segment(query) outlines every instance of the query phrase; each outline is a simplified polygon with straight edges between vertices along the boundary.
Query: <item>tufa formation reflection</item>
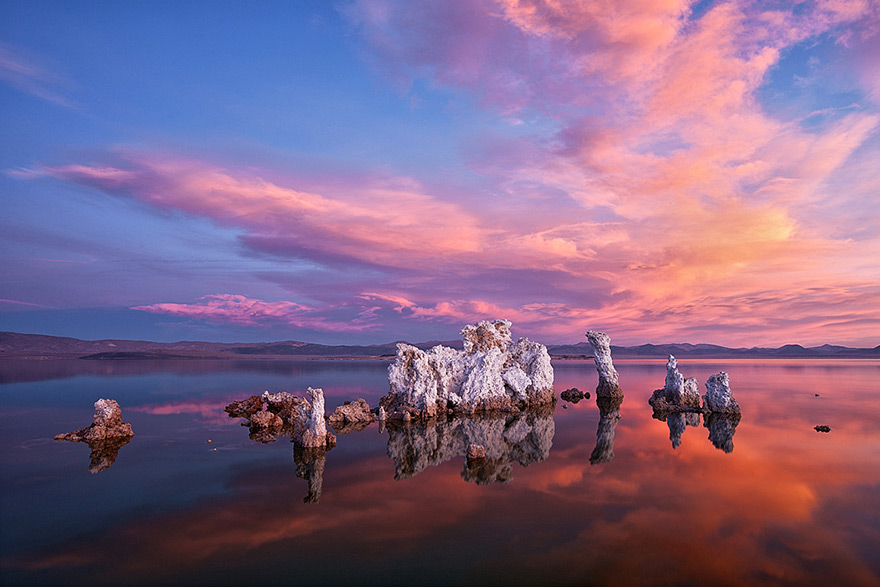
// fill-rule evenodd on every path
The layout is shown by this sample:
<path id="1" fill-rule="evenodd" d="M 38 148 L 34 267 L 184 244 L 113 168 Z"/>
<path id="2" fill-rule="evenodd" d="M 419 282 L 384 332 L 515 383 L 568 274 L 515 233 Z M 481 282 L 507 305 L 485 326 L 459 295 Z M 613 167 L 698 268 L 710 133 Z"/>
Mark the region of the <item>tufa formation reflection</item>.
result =
<path id="1" fill-rule="evenodd" d="M 56 435 L 55 440 L 87 443 L 91 450 L 89 472 L 96 473 L 105 470 L 114 463 L 118 455 L 118 451 L 130 441 L 134 434 L 130 424 L 122 421 L 121 409 L 118 403 L 111 399 L 98 399 L 94 405 L 95 410 L 92 425 L 72 432 Z"/>

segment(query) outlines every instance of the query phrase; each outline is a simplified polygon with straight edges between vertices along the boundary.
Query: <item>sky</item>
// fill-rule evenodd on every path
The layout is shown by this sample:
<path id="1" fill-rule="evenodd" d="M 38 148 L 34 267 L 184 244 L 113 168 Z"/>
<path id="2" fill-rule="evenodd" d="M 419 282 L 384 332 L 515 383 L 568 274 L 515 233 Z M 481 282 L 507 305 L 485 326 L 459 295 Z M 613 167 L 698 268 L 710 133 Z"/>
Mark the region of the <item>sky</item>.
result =
<path id="1" fill-rule="evenodd" d="M 301 340 L 333 344 L 456 339 L 463 324 L 506 317 L 514 334 L 549 344 L 581 342 L 587 329 L 607 331 L 615 344 L 683 342 L 744 346 L 840 344 L 873 348 L 880 341 L 880 3 L 874 0 L 819 0 L 808 2 L 645 0 L 397 0 L 265 2 L 67 2 L 3 0 L 0 17 L 0 330 L 86 338 L 236 341 Z"/>

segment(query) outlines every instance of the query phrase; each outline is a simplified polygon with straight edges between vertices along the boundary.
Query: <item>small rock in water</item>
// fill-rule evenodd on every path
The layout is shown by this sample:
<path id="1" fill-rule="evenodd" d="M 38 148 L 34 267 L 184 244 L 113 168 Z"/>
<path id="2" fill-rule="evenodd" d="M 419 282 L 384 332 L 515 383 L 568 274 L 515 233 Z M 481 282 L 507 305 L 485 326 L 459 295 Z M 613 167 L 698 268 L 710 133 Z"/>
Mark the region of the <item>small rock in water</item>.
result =
<path id="1" fill-rule="evenodd" d="M 586 397 L 590 397 L 588 395 L 576 388 L 571 388 L 563 391 L 560 395 L 561 399 L 565 401 L 573 403 L 577 403 Z"/>
<path id="2" fill-rule="evenodd" d="M 211 444 L 209 443 L 212 443 L 212 441 L 213 440 L 209 439 L 208 438 L 207 443 Z"/>
<path id="3" fill-rule="evenodd" d="M 820 397 L 820 394 L 816 393 L 815 395 L 814 393 L 815 397 Z"/>
<path id="4" fill-rule="evenodd" d="M 568 406 L 567 405 L 563 405 L 562 408 L 564 409 L 568 409 Z"/>
<path id="5" fill-rule="evenodd" d="M 820 432 L 827 433 L 831 431 L 830 427 L 826 425 L 818 425 L 813 428 L 818 432 Z"/>

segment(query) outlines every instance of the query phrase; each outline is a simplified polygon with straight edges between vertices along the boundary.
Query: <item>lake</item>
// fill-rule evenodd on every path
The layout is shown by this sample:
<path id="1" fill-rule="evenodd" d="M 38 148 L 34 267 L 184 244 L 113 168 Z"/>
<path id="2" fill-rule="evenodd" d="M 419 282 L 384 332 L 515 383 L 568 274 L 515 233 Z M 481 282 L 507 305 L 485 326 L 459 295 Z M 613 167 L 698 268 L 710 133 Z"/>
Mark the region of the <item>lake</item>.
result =
<path id="1" fill-rule="evenodd" d="M 704 381 L 724 369 L 744 413 L 739 423 L 654 419 L 646 399 L 665 382 L 665 359 L 615 361 L 626 399 L 601 412 L 594 398 L 574 404 L 560 401 L 552 411 L 498 419 L 454 420 L 421 425 L 378 427 L 338 435 L 338 446 L 321 456 L 297 454 L 287 437 L 266 444 L 249 439 L 248 430 L 222 411 L 228 402 L 268 390 L 304 394 L 307 386 L 324 388 L 328 413 L 344 401 L 363 397 L 373 406 L 387 390 L 387 361 L 0 361 L 0 405 L 2 409 L 2 523 L 0 527 L 0 584 L 561 584 L 648 585 L 661 584 L 880 585 L 880 360 L 695 360 L 679 359 L 682 375 Z M 54 441 L 52 436 L 89 425 L 97 398 L 115 398 L 136 434 L 129 443 L 91 461 L 87 444 Z M 557 393 L 572 386 L 593 392 L 598 377 L 591 361 L 553 361 Z M 488 458 L 474 466 L 464 459 L 468 442 L 484 443 Z"/>

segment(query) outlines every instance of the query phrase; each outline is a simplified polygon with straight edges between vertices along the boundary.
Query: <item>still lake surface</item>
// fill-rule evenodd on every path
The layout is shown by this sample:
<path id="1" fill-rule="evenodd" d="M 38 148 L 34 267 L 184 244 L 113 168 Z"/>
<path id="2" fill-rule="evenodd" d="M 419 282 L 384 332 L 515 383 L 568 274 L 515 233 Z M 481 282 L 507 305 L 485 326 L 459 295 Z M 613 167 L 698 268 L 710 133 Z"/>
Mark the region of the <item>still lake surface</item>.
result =
<path id="1" fill-rule="evenodd" d="M 363 397 L 373 406 L 388 387 L 385 361 L 0 361 L 0 407 L 3 417 L 0 465 L 0 584 L 547 584 L 804 584 L 880 585 L 880 362 L 872 360 L 684 360 L 678 362 L 682 374 L 702 381 L 723 369 L 744 412 L 739 424 L 715 427 L 712 442 L 703 421 L 685 428 L 676 449 L 669 437 L 676 424 L 653 419 L 647 399 L 665 380 L 665 360 L 616 361 L 625 398 L 617 413 L 600 413 L 595 398 L 574 404 L 559 401 L 554 411 L 516 418 L 445 422 L 380 430 L 377 422 L 360 432 L 338 435 L 338 445 L 322 458 L 303 459 L 286 437 L 266 445 L 249 439 L 247 429 L 221 411 L 228 402 L 268 390 L 304 394 L 307 386 L 324 388 L 328 413 L 343 401 Z M 136 434 L 110 466 L 92 474 L 87 444 L 53 441 L 53 435 L 89 425 L 97 398 L 115 398 Z M 593 391 L 598 380 L 592 361 L 554 361 L 557 392 L 572 387 Z M 479 466 L 468 466 L 464 454 L 468 442 L 484 442 L 489 457 Z M 831 433 L 816 432 L 815 425 L 830 425 Z"/>

